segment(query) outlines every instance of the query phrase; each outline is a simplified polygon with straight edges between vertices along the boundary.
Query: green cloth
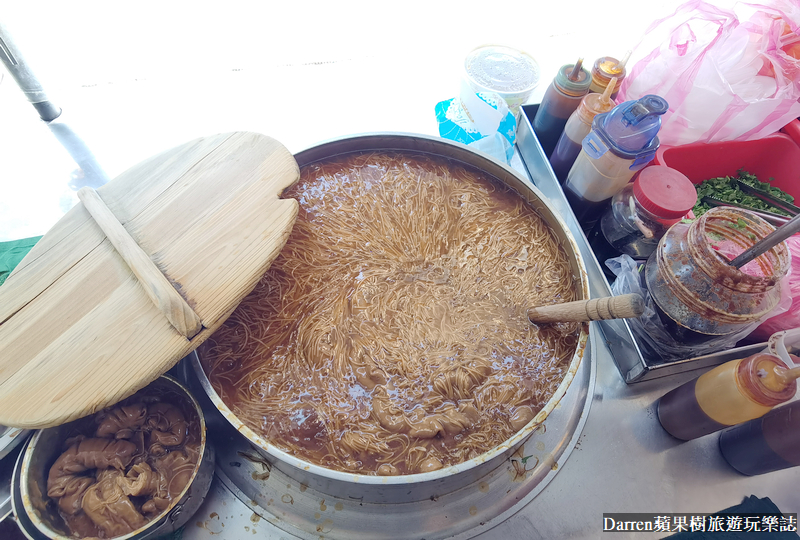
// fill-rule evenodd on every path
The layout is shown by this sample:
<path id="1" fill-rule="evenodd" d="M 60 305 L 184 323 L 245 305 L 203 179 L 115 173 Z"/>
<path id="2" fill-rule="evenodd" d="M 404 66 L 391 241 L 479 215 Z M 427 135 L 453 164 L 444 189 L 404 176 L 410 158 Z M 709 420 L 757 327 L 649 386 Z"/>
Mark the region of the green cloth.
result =
<path id="1" fill-rule="evenodd" d="M 2 285 L 8 276 L 39 240 L 41 236 L 5 242 L 0 242 L 0 285 Z"/>

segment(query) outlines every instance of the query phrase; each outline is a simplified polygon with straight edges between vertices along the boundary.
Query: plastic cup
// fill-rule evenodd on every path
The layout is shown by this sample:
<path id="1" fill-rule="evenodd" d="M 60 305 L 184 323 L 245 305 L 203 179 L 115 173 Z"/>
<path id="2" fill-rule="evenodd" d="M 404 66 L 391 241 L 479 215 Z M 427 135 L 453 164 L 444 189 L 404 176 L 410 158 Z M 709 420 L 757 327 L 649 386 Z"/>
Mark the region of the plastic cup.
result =
<path id="1" fill-rule="evenodd" d="M 518 119 L 521 105 L 526 102 L 540 81 L 540 70 L 536 61 L 529 55 L 521 51 L 509 47 L 499 46 L 484 46 L 473 50 L 467 55 L 464 65 L 464 79 L 475 93 L 486 92 L 494 92 L 500 95 L 507 103 L 510 110 Z"/>

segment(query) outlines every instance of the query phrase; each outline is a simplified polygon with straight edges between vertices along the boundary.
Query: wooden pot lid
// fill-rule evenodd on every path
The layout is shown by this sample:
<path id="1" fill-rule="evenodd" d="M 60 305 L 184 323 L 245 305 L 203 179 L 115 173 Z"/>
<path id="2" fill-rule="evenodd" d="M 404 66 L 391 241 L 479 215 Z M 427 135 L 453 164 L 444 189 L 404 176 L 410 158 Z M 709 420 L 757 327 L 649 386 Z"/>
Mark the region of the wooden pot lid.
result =
<path id="1" fill-rule="evenodd" d="M 46 429 L 95 412 L 129 396 L 160 376 L 213 333 L 252 289 L 286 243 L 298 211 L 297 200 L 278 198 L 283 190 L 299 179 L 299 168 L 291 153 L 276 140 L 256 133 L 236 132 L 200 138 L 141 162 L 96 191 L 85 188 L 78 194 L 82 202 L 70 210 L 33 248 L 0 288 L 0 425 Z"/>

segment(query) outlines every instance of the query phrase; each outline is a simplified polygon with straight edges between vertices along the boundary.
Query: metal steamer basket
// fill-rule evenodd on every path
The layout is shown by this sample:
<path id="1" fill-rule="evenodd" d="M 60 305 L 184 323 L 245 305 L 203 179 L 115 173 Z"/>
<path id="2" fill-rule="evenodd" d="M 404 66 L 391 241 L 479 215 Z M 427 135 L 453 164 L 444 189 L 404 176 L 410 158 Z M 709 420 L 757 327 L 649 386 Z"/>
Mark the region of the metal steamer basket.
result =
<path id="1" fill-rule="evenodd" d="M 476 490 L 488 495 L 494 476 L 507 476 L 511 486 L 524 482 L 540 459 L 526 463 L 528 457 L 519 453 L 532 434 L 544 431 L 543 423 L 559 405 L 588 352 L 588 323 L 581 326 L 576 349 L 564 378 L 555 393 L 530 423 L 502 444 L 471 460 L 432 472 L 399 476 L 360 475 L 328 469 L 286 453 L 250 429 L 231 411 L 214 390 L 202 367 L 197 353 L 192 353 L 184 364 L 188 378 L 206 413 L 206 418 L 217 442 L 219 476 L 252 508 L 280 528 L 304 538 L 372 538 L 441 537 L 476 525 L 481 517 L 477 506 L 470 506 L 468 514 L 456 528 L 439 526 L 410 512 L 402 522 L 383 520 L 386 514 L 398 516 L 423 501 L 429 504 L 447 496 L 453 499 L 466 498 L 467 486 L 478 486 Z M 478 170 L 511 188 L 531 205 L 552 229 L 569 258 L 578 287 L 578 299 L 589 298 L 589 285 L 585 267 L 574 238 L 567 227 L 542 194 L 514 170 L 460 144 L 428 136 L 397 134 L 368 134 L 332 140 L 299 153 L 295 157 L 300 167 L 338 155 L 369 151 L 393 151 L 442 157 Z M 570 411 L 556 411 L 566 418 L 564 432 L 559 434 L 548 457 L 547 470 L 536 481 L 558 468 L 559 457 L 570 444 L 576 429 L 582 424 L 591 394 L 587 396 L 582 372 L 580 400 L 568 400 Z M 338 523 L 315 522 L 310 516 L 319 516 L 329 504 L 342 515 L 363 516 L 363 521 L 341 528 Z M 508 511 L 523 496 L 518 493 L 515 501 L 503 501 L 490 518 Z M 504 486 L 503 495 L 514 492 Z M 511 465 L 523 469 L 515 472 Z"/>
<path id="2" fill-rule="evenodd" d="M 47 476 L 50 467 L 61 452 L 61 444 L 74 421 L 57 427 L 37 431 L 19 457 L 14 471 L 12 501 L 17 522 L 26 536 L 35 540 L 70 540 L 74 538 L 68 533 L 54 505 L 47 497 Z M 153 382 L 148 388 L 156 387 L 178 395 L 195 410 L 200 421 L 201 442 L 199 452 L 200 458 L 188 483 L 179 497 L 172 501 L 169 507 L 143 527 L 123 536 L 115 537 L 115 540 L 141 540 L 158 538 L 171 533 L 185 525 L 202 504 L 210 487 L 214 474 L 215 452 L 208 439 L 207 425 L 201 407 L 188 390 L 173 378 L 165 375 Z"/>

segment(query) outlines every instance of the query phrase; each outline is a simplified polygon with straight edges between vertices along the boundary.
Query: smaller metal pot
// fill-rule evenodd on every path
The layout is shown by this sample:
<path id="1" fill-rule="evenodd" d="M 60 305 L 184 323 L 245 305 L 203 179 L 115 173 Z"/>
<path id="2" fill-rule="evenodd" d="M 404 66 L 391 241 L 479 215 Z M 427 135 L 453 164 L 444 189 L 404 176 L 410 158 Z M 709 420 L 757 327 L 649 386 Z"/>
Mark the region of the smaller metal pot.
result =
<path id="1" fill-rule="evenodd" d="M 20 527 L 27 537 L 32 539 L 73 540 L 53 504 L 46 495 L 47 472 L 61 452 L 61 443 L 74 422 L 36 432 L 20 455 L 14 471 L 12 501 L 15 516 Z M 148 389 L 161 389 L 176 393 L 194 409 L 200 421 L 200 459 L 189 482 L 180 495 L 169 507 L 143 527 L 123 536 L 115 537 L 114 540 L 141 540 L 154 538 L 171 533 L 183 526 L 200 507 L 210 487 L 214 472 L 214 450 L 208 440 L 205 419 L 198 403 L 184 386 L 171 377 L 164 375 L 151 384 Z"/>

